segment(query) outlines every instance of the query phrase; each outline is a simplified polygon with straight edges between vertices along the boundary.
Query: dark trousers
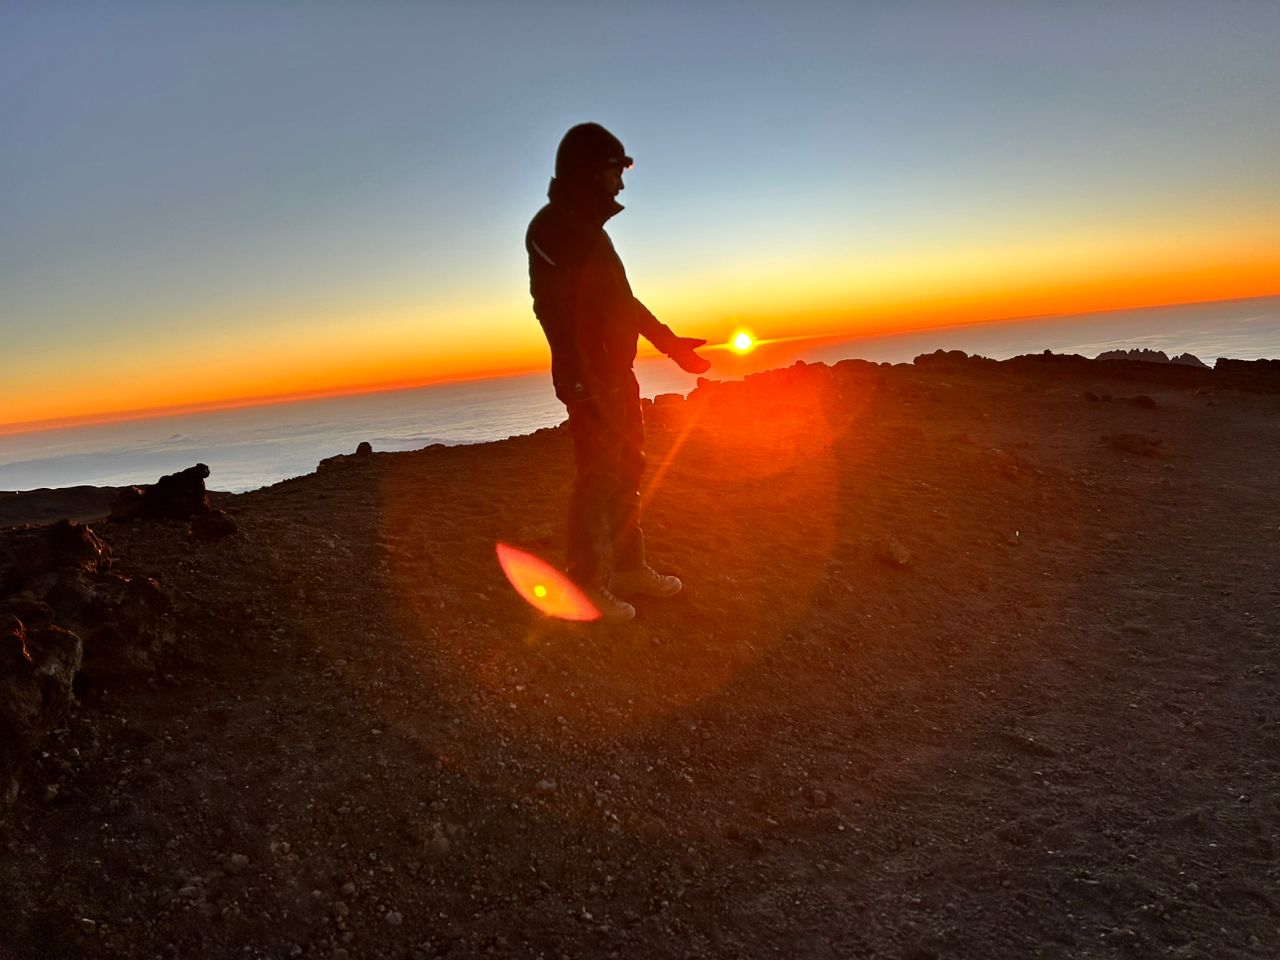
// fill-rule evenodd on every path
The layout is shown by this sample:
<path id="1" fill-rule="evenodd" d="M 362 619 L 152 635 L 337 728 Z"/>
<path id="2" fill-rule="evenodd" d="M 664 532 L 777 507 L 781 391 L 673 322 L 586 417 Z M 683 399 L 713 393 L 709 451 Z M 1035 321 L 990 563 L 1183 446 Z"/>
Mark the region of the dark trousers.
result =
<path id="1" fill-rule="evenodd" d="M 639 526 L 640 482 L 645 466 L 643 420 L 638 386 L 632 376 L 628 382 L 587 400 L 566 403 L 574 449 L 576 473 L 568 520 L 568 573 L 575 582 L 589 589 L 606 585 L 613 570 L 633 570 L 645 565 L 643 534 Z"/>

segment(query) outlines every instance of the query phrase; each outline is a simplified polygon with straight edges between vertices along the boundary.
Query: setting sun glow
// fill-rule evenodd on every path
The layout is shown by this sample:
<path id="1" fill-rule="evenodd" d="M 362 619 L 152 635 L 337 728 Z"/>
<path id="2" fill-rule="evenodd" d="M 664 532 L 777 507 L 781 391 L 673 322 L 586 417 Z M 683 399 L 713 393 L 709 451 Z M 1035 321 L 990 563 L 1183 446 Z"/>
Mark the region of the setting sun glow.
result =
<path id="1" fill-rule="evenodd" d="M 730 342 L 732 349 L 741 354 L 749 352 L 754 348 L 755 342 L 751 334 L 745 331 L 739 331 L 733 335 Z"/>

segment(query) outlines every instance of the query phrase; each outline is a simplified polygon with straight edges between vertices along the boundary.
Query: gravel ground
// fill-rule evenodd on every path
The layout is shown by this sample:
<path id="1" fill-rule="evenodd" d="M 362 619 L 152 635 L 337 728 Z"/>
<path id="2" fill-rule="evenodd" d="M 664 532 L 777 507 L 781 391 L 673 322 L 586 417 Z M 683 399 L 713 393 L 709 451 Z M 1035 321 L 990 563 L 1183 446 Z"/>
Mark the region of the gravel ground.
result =
<path id="1" fill-rule="evenodd" d="M 493 553 L 501 541 L 559 560 L 571 457 L 564 429 L 483 445 L 333 459 L 308 476 L 220 501 L 240 530 L 212 544 L 193 541 L 180 521 L 94 525 L 126 575 L 153 577 L 172 600 L 177 642 L 155 673 L 90 688 L 27 774 L 19 799 L 0 814 L 0 958 L 513 957 L 1273 958 L 1280 955 L 1280 585 L 1280 395 L 1156 386 L 1150 404 L 1119 402 L 1132 382 L 977 366 L 943 370 L 858 364 L 791 368 L 651 408 L 646 528 L 654 564 L 685 579 L 680 597 L 639 603 L 637 622 L 609 627 L 548 622 L 506 585 Z"/>

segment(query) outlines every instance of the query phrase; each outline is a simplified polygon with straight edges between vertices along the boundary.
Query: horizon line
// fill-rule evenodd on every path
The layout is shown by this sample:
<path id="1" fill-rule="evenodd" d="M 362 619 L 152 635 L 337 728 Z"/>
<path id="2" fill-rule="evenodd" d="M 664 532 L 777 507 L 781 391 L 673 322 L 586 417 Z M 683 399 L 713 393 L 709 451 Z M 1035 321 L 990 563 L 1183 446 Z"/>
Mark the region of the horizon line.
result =
<path id="1" fill-rule="evenodd" d="M 185 404 L 168 405 L 0 423 L 0 437 L 114 423 L 271 406 L 314 400 L 392 392 L 529 375 L 549 370 L 548 363 L 529 366 L 509 367 L 441 377 L 367 383 L 275 394 L 266 394 L 222 400 L 196 401 Z M 1093 310 L 1075 313 L 1045 313 L 928 324 L 906 328 L 879 328 L 860 332 L 814 333 L 761 340 L 761 344 L 812 340 L 853 340 L 896 335 L 913 335 L 938 330 L 994 324 L 1035 321 L 1067 316 L 1080 317 L 1158 308 L 1237 302 L 1280 296 L 1278 291 L 1250 296 L 1144 304 L 1139 306 Z M 713 344 L 703 349 L 718 349 L 728 344 Z"/>

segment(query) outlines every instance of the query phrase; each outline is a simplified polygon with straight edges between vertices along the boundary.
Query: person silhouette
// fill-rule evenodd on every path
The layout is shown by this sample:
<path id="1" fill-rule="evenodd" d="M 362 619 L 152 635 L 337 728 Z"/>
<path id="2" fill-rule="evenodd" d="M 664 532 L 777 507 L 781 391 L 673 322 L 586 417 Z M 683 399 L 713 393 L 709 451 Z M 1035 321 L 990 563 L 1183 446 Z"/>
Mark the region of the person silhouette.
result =
<path id="1" fill-rule="evenodd" d="M 622 598 L 643 595 L 665 597 L 678 593 L 683 585 L 676 576 L 659 574 L 648 565 L 640 522 L 640 481 L 645 467 L 643 414 L 633 366 L 640 334 L 689 373 L 705 373 L 711 364 L 695 352 L 706 340 L 676 336 L 633 295 L 622 263 L 603 225 L 624 208 L 615 199 L 624 186 L 623 174 L 633 163 L 618 138 L 596 122 L 573 126 L 559 142 L 547 202 L 530 221 L 525 237 L 534 312 L 550 346 L 552 380 L 556 395 L 566 406 L 574 451 L 575 477 L 567 524 L 567 572 L 607 622 L 633 619 L 636 609 Z"/>

